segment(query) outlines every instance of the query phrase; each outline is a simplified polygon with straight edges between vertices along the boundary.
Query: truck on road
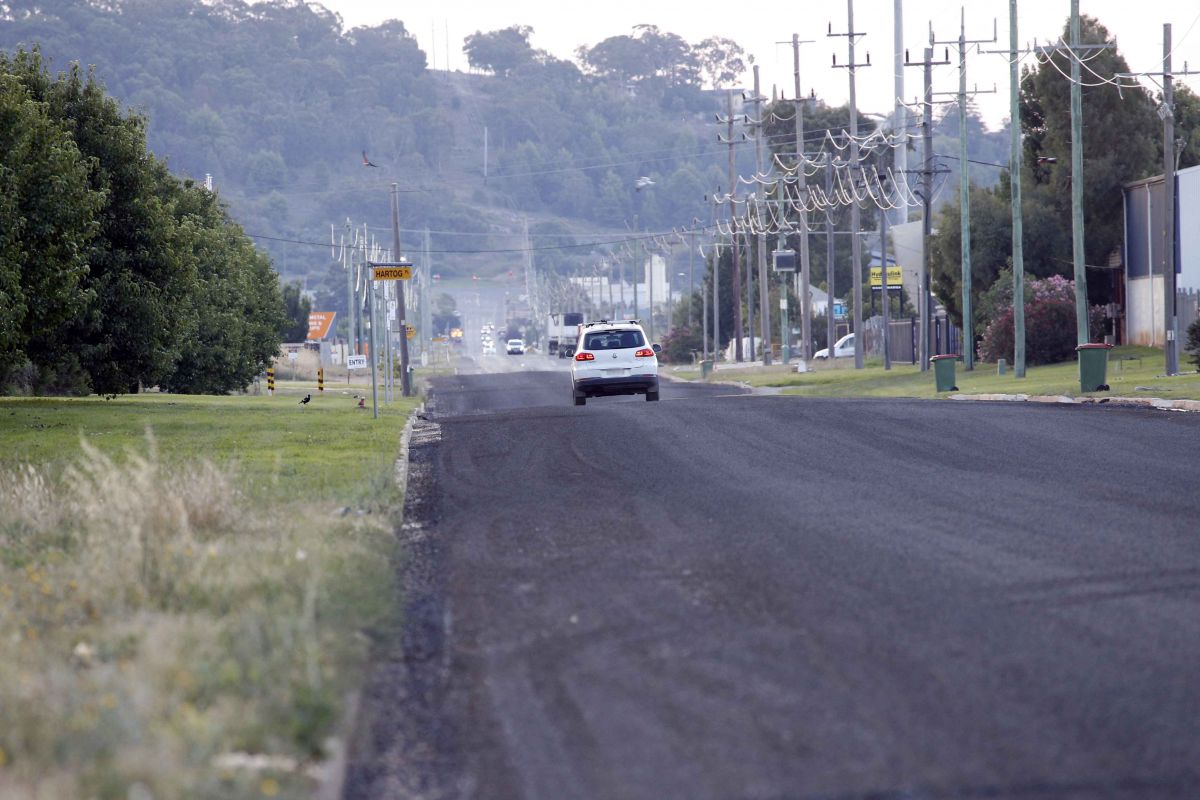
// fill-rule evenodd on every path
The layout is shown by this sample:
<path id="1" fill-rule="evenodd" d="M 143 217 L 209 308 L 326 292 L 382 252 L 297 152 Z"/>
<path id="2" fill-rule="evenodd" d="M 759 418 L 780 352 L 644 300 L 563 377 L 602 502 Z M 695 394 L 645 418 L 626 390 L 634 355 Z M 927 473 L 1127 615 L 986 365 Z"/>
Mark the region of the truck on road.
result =
<path id="1" fill-rule="evenodd" d="M 562 312 L 549 315 L 548 323 L 548 338 L 547 351 L 548 355 L 564 358 L 570 358 L 574 356 L 580 327 L 585 321 L 584 314 L 580 312 Z"/>

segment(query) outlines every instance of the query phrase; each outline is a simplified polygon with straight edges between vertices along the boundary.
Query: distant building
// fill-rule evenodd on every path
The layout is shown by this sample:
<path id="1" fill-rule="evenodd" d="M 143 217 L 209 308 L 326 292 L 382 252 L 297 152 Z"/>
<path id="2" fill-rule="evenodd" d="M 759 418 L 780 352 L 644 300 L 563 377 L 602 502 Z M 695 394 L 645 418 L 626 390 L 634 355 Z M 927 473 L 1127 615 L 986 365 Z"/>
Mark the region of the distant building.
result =
<path id="1" fill-rule="evenodd" d="M 1124 211 L 1125 237 L 1123 253 L 1123 329 L 1120 343 L 1162 346 L 1164 334 L 1164 263 L 1165 185 L 1163 176 L 1159 175 L 1124 186 Z M 1177 171 L 1175 266 L 1177 288 L 1186 299 L 1180 310 L 1181 330 L 1195 314 L 1195 298 L 1200 291 L 1200 227 L 1194 223 L 1200 216 L 1200 165 Z"/>

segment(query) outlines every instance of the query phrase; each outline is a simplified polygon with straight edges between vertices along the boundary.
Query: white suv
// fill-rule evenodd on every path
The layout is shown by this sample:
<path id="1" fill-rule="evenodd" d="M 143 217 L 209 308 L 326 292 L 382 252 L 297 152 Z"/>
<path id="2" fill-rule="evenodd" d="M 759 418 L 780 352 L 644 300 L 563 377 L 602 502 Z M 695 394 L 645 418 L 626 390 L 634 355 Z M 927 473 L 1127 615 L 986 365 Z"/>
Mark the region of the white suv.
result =
<path id="1" fill-rule="evenodd" d="M 657 353 L 662 350 L 658 344 L 650 345 L 640 324 L 634 320 L 611 322 L 603 320 L 582 325 L 571 370 L 574 405 L 584 405 L 588 397 L 615 395 L 644 394 L 647 401 L 658 401 L 659 391 Z"/>

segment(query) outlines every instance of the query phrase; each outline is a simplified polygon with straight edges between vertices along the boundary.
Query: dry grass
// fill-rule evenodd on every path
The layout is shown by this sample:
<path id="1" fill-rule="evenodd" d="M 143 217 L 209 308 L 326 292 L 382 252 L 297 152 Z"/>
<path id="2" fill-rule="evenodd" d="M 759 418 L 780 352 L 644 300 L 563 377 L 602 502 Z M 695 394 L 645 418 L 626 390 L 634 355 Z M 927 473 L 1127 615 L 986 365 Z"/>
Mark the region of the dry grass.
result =
<path id="1" fill-rule="evenodd" d="M 235 469 L 198 459 L 165 466 L 150 435 L 142 448 L 117 460 L 84 442 L 81 456 L 57 471 L 25 465 L 0 470 L 0 797 L 10 800 L 97 798 L 212 798 L 308 796 L 313 787 L 303 768 L 320 758 L 348 687 L 353 686 L 367 646 L 362 624 L 382 624 L 391 612 L 391 530 L 386 514 L 333 515 L 328 506 L 294 507 L 286 517 L 257 506 L 241 495 Z M 220 756 L 240 752 L 267 754 L 296 769 L 238 769 Z"/>

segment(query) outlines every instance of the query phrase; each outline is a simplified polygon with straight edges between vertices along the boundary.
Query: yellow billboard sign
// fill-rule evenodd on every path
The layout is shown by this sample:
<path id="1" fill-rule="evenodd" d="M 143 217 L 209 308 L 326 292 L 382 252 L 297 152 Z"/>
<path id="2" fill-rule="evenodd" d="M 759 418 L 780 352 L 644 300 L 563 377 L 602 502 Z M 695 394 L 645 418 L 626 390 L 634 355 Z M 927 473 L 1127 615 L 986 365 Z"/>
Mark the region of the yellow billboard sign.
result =
<path id="1" fill-rule="evenodd" d="M 378 266 L 373 269 L 373 280 L 384 281 L 410 280 L 412 271 L 411 266 Z"/>
<path id="2" fill-rule="evenodd" d="M 416 335 L 416 330 L 415 326 L 409 325 L 405 325 L 406 333 L 406 338 L 410 340 L 414 339 Z"/>
<path id="3" fill-rule="evenodd" d="M 902 268 L 899 266 L 889 266 L 887 275 L 889 288 L 894 286 L 899 287 L 902 283 Z M 870 267 L 869 285 L 872 287 L 882 287 L 882 271 L 880 267 Z"/>

